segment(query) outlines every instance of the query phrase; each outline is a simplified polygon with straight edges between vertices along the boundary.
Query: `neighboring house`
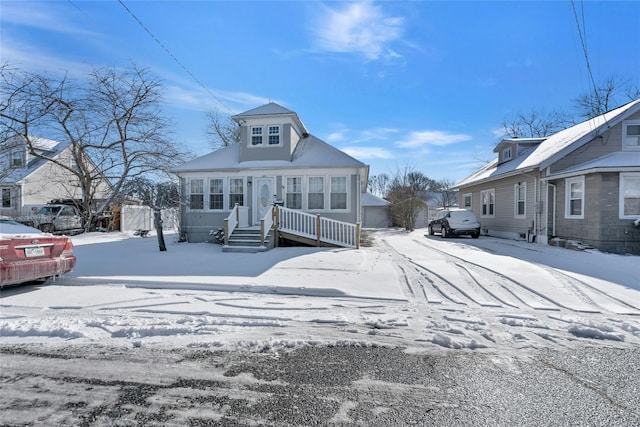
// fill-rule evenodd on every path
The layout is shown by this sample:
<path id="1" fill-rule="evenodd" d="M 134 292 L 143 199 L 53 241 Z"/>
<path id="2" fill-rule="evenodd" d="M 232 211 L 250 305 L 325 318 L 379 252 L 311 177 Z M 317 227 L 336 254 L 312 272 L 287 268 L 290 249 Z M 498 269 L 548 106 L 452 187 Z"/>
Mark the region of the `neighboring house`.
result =
<path id="1" fill-rule="evenodd" d="M 273 102 L 232 117 L 240 126 L 240 141 L 184 164 L 173 171 L 180 177 L 182 193 L 185 201 L 181 213 L 181 237 L 191 242 L 200 242 L 210 240 L 209 233 L 212 229 L 223 226 L 226 219 L 236 223 L 233 228 L 258 227 L 264 219 L 268 221 L 274 203 L 283 206 L 288 213 L 304 213 L 304 216 L 290 216 L 292 222 L 309 223 L 315 228 L 315 217 L 353 224 L 361 223 L 362 194 L 366 191 L 368 176 L 368 166 L 310 134 L 296 113 Z M 236 216 L 232 214 L 238 204 Z"/>
<path id="2" fill-rule="evenodd" d="M 54 199 L 78 199 L 82 197 L 77 177 L 67 170 L 53 163 L 30 154 L 26 142 L 20 137 L 16 136 L 5 142 L 0 153 L 0 194 L 1 198 L 0 215 L 13 216 L 28 215 L 33 208 L 41 206 Z M 71 155 L 71 144 L 40 138 L 33 138 L 33 144 L 37 152 L 65 163 L 72 167 L 76 163 Z M 96 194 L 100 198 L 104 197 L 112 189 L 106 180 L 100 185 L 99 190 Z"/>
<path id="3" fill-rule="evenodd" d="M 485 234 L 545 243 L 554 237 L 578 241 L 607 252 L 640 255 L 640 176 L 640 99 L 545 138 L 507 139 L 500 142 L 494 150 L 499 157 L 454 186 L 460 190 L 460 206 L 472 209 L 478 216 Z"/>

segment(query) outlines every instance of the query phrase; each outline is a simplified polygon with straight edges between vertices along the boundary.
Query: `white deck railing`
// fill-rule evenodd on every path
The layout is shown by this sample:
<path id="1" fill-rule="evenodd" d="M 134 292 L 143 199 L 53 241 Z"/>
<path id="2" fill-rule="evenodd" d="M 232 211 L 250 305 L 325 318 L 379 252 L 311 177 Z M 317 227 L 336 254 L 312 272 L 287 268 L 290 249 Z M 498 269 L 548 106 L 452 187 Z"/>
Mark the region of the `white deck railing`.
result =
<path id="1" fill-rule="evenodd" d="M 269 232 L 272 228 L 274 223 L 274 218 L 275 214 L 273 205 L 265 214 L 263 218 L 260 219 L 261 241 L 261 245 L 265 247 L 265 241 L 267 236 Z"/>
<path id="2" fill-rule="evenodd" d="M 282 231 L 287 232 L 311 239 L 316 240 L 318 245 L 322 242 L 333 244 L 345 247 L 359 248 L 360 232 L 360 224 L 354 224 L 335 220 L 304 212 L 283 207 L 277 207 L 277 228 Z"/>
<path id="3" fill-rule="evenodd" d="M 234 207 L 231 211 L 229 215 L 224 221 L 224 230 L 225 234 L 224 239 L 224 245 L 226 246 L 228 245 L 229 237 L 237 227 L 239 223 L 239 210 L 237 202 Z"/>

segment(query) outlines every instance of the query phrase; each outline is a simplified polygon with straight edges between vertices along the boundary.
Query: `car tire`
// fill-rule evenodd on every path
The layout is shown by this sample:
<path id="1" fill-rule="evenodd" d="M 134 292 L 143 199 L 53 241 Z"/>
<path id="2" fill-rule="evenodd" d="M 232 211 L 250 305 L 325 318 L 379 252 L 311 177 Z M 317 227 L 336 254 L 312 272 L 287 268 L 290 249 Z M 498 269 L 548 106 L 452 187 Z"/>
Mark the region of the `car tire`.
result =
<path id="1" fill-rule="evenodd" d="M 448 237 L 448 233 L 447 228 L 443 225 L 441 229 L 441 237 L 444 238 Z"/>
<path id="2" fill-rule="evenodd" d="M 429 235 L 433 236 L 434 235 L 434 231 L 432 226 L 429 226 L 428 230 L 429 234 Z"/>
<path id="3" fill-rule="evenodd" d="M 479 238 L 480 233 L 478 232 L 472 234 L 472 238 L 476 239 Z"/>
<path id="4" fill-rule="evenodd" d="M 53 233 L 55 230 L 55 228 L 53 224 L 41 224 L 40 227 L 39 227 L 42 232 L 47 233 Z"/>

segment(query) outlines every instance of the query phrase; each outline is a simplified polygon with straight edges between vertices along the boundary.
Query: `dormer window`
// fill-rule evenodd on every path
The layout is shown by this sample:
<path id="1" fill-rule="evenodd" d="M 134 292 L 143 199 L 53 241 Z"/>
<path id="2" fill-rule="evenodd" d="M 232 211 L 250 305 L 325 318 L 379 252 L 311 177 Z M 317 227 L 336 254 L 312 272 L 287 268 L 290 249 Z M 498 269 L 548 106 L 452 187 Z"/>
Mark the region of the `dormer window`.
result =
<path id="1" fill-rule="evenodd" d="M 274 125 L 269 125 L 268 128 L 269 145 L 279 145 L 280 143 L 280 126 Z"/>
<path id="2" fill-rule="evenodd" d="M 503 150 L 503 161 L 507 161 L 512 159 L 512 147 L 508 147 Z"/>
<path id="3" fill-rule="evenodd" d="M 623 122 L 623 148 L 629 150 L 640 150 L 640 120 L 631 120 Z"/>
<path id="4" fill-rule="evenodd" d="M 11 166 L 14 167 L 22 167 L 25 165 L 26 161 L 25 156 L 25 152 L 22 150 L 17 150 L 12 152 L 11 157 Z"/>
<path id="5" fill-rule="evenodd" d="M 262 126 L 253 126 L 255 127 L 251 127 L 251 145 L 255 146 L 258 145 L 262 145 L 263 143 L 263 130 Z"/>

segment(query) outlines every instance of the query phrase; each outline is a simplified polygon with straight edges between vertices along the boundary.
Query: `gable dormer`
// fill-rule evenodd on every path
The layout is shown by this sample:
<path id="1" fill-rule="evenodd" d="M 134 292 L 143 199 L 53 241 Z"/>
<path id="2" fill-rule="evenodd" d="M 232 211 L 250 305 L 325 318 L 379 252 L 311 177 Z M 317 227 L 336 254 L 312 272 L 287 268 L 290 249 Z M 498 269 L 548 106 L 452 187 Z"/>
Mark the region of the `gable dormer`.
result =
<path id="1" fill-rule="evenodd" d="M 518 157 L 525 151 L 543 142 L 547 138 L 505 138 L 494 148 L 493 152 L 498 153 L 498 164 L 502 164 Z"/>
<path id="2" fill-rule="evenodd" d="M 240 125 L 239 162 L 267 160 L 278 160 L 291 161 L 291 156 L 300 140 L 308 135 L 308 131 L 295 113 L 273 102 L 231 117 Z"/>

